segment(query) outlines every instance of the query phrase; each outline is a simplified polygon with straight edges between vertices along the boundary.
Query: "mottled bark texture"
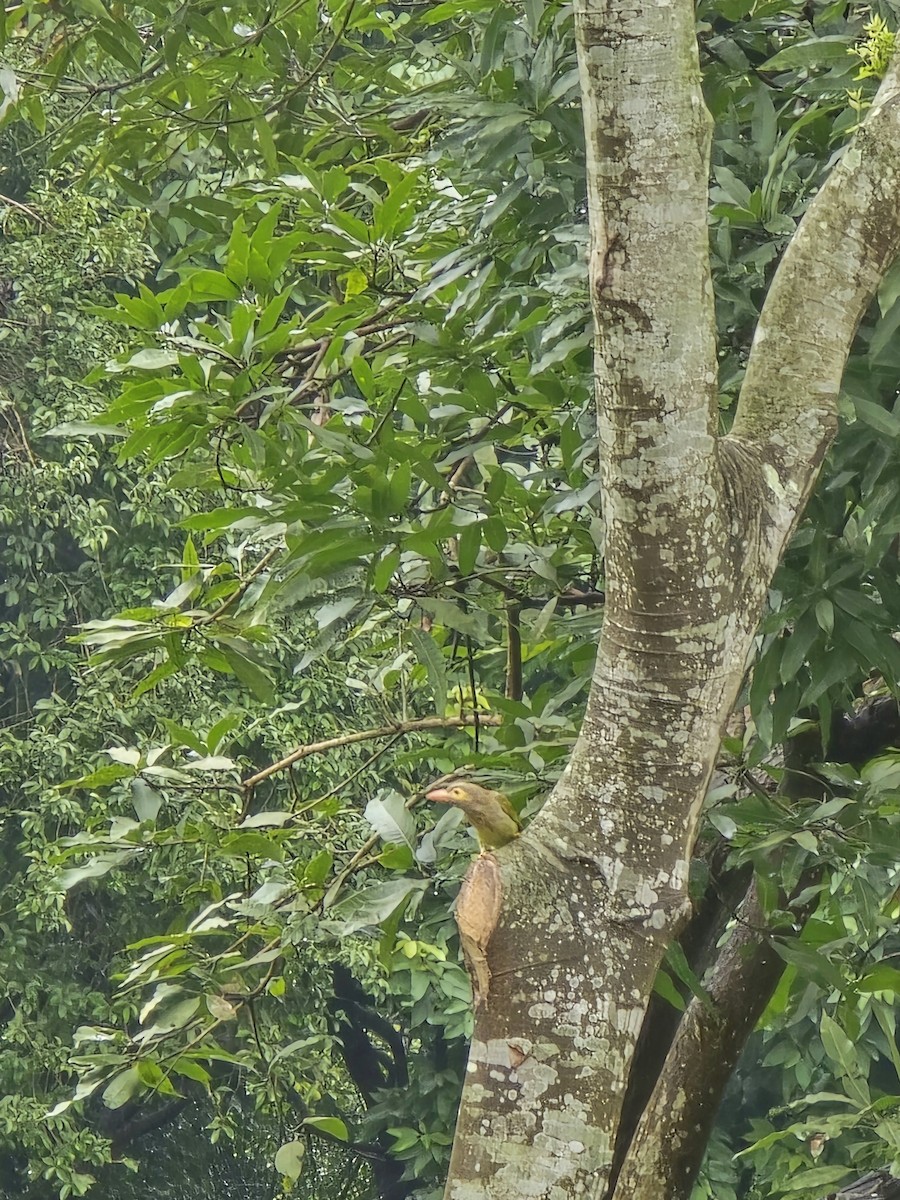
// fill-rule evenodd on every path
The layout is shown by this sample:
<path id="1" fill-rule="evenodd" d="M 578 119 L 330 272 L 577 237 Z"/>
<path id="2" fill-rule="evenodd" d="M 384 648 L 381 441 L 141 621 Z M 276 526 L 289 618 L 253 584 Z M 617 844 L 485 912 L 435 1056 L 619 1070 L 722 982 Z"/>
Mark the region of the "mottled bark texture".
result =
<path id="1" fill-rule="evenodd" d="M 900 1179 L 894 1178 L 887 1169 L 871 1172 L 853 1182 L 846 1185 L 838 1191 L 831 1192 L 821 1200 L 900 1200 Z"/>
<path id="2" fill-rule="evenodd" d="M 447 1190 L 449 1200 L 606 1197 L 622 1100 L 647 1002 L 662 955 L 688 913 L 686 882 L 701 804 L 725 720 L 734 702 L 769 581 L 836 427 L 836 400 L 842 369 L 858 319 L 900 246 L 900 85 L 893 69 L 866 121 L 812 205 L 780 266 L 760 321 L 732 434 L 717 438 L 716 352 L 706 224 L 710 120 L 703 103 L 691 0 L 577 0 L 576 10 L 591 216 L 590 281 L 597 334 L 596 375 L 603 512 L 607 535 L 604 625 L 584 725 L 564 776 L 533 825 L 469 879 L 467 904 L 490 910 L 491 937 L 481 945 L 480 998 Z M 657 1148 L 638 1137 L 623 1158 L 628 1178 L 657 1200 L 679 1196 L 660 1176 Z M 476 896 L 482 879 L 491 895 Z"/>
<path id="3" fill-rule="evenodd" d="M 652 998 L 633 1062 L 635 1072 L 641 1069 L 642 1049 L 650 1038 L 659 1041 L 668 1026 L 672 1031 L 655 1062 L 647 1063 L 650 1079 L 629 1081 L 610 1189 L 613 1200 L 689 1200 L 722 1097 L 747 1040 L 780 980 L 784 964 L 778 952 L 778 936 L 800 932 L 817 905 L 819 873 L 814 867 L 801 875 L 792 894 L 779 898 L 783 915 L 771 924 L 760 904 L 755 880 L 742 868 L 730 872 L 717 882 L 711 878 L 711 888 L 680 941 L 692 969 L 704 982 L 705 997 L 686 997 L 686 1011 L 674 1027 Z M 814 771 L 822 747 L 817 734 L 792 740 L 785 749 L 785 770 L 778 792 L 789 803 L 805 797 L 826 798 L 827 785 Z M 714 935 L 716 906 L 721 920 L 734 917 L 729 934 L 717 953 L 703 935 L 705 930 Z M 641 1111 L 635 1115 L 633 1102 L 636 1083 L 642 1086 Z"/>

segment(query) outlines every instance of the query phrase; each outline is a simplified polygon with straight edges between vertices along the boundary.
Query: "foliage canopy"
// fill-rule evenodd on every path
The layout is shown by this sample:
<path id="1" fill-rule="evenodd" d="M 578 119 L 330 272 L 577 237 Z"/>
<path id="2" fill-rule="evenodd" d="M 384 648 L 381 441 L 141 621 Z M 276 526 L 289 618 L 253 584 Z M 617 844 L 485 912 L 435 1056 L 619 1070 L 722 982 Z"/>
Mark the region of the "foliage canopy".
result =
<path id="1" fill-rule="evenodd" d="M 558 775 L 578 725 L 603 609 L 603 526 L 597 503 L 582 129 L 569 7 L 545 2 L 339 3 L 105 5 L 24 3 L 6 14 L 2 161 L 4 296 L 0 508 L 5 529 L 0 624 L 4 665 L 4 918 L 0 1120 L 8 1194 L 40 1195 L 40 1174 L 64 1197 L 85 1192 L 109 1155 L 125 1153 L 147 1113 L 171 1119 L 185 1096 L 228 1138 L 248 1119 L 280 1176 L 306 1190 L 335 1186 L 346 1142 L 399 1161 L 423 1195 L 441 1182 L 469 1016 L 469 984 L 458 961 L 450 904 L 472 846 L 452 811 L 436 822 L 418 803 L 432 777 L 468 766 L 504 788 L 527 819 Z M 862 327 L 843 382 L 841 436 L 773 589 L 744 699 L 752 720 L 727 743 L 708 823 L 754 871 L 786 971 L 761 1023 L 762 1064 L 741 1070 L 697 1196 L 816 1196 L 854 1170 L 896 1159 L 895 876 L 900 840 L 896 753 L 829 766 L 809 797 L 774 798 L 784 743 L 817 723 L 819 759 L 836 715 L 900 680 L 898 331 L 900 272 L 891 272 Z M 843 5 L 719 0 L 697 8 L 707 102 L 716 121 L 710 221 L 719 335 L 721 420 L 726 428 L 767 284 L 781 252 L 871 94 L 885 30 Z M 675 951 L 658 989 L 674 1003 L 699 981 Z M 344 1050 L 361 1029 L 381 1074 L 355 1079 Z M 819 907 L 799 934 L 785 900 L 802 883 Z M 337 742 L 269 773 L 288 750 Z"/>

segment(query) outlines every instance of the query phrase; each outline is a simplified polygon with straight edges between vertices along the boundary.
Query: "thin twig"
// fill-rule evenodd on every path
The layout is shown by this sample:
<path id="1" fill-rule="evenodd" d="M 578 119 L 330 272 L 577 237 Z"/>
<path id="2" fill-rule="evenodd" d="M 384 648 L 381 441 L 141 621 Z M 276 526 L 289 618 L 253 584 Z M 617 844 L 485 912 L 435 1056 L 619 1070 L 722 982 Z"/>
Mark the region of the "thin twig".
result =
<path id="1" fill-rule="evenodd" d="M 40 224 L 45 226 L 50 224 L 48 220 L 31 207 L 19 202 L 4 194 L 0 193 L 0 203 L 4 203 L 17 210 L 27 215 Z"/>
<path id="2" fill-rule="evenodd" d="M 469 453 L 460 460 L 447 480 L 443 491 L 434 508 L 421 511 L 438 511 L 452 502 L 454 492 L 458 490 L 461 481 L 475 461 L 474 453 Z M 474 430 L 471 436 L 467 439 L 470 443 L 481 439 L 505 417 L 509 411 L 515 407 L 512 401 L 508 401 L 503 404 L 480 429 Z"/>
<path id="3" fill-rule="evenodd" d="M 253 581 L 272 561 L 282 551 L 283 547 L 279 545 L 270 549 L 248 573 L 235 591 L 221 603 L 217 609 L 203 618 L 202 624 L 210 624 L 217 620 L 245 595 Z"/>
<path id="4" fill-rule="evenodd" d="M 475 724 L 474 717 L 460 716 L 456 717 L 434 717 L 418 718 L 379 727 L 338 736 L 298 747 L 282 759 L 266 767 L 244 780 L 242 786 L 246 789 L 252 788 L 271 776 L 286 769 L 306 757 L 340 747 L 374 739 L 447 728 L 464 728 Z M 483 715 L 478 718 L 479 725 L 499 726 L 502 722 L 501 716 Z"/>

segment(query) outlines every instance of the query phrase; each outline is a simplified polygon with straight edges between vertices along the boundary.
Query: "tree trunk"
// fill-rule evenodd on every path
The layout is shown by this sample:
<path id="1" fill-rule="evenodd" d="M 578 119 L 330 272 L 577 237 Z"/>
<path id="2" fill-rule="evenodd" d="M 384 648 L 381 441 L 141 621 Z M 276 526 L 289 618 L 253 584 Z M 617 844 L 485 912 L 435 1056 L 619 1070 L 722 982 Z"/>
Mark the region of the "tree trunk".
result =
<path id="1" fill-rule="evenodd" d="M 613 1150 L 634 1049 L 662 954 L 690 912 L 685 885 L 701 807 L 725 722 L 736 698 L 772 573 L 805 502 L 836 425 L 836 400 L 843 366 L 859 318 L 900 245 L 900 129 L 897 73 L 889 74 L 861 130 L 810 208 L 776 275 L 759 325 L 732 434 L 718 438 L 716 347 L 707 244 L 708 115 L 703 103 L 691 0 L 640 6 L 579 0 L 576 11 L 588 160 L 591 231 L 590 280 L 597 336 L 596 377 L 606 558 L 604 625 L 583 729 L 563 778 L 524 836 L 475 862 L 461 893 L 458 918 L 470 961 L 478 966 L 476 1020 L 447 1189 L 448 1200 L 604 1197 L 611 1186 Z M 639 1135 L 623 1157 L 630 1195 L 670 1200 L 684 1195 L 684 1173 L 659 1162 L 660 1144 Z"/>

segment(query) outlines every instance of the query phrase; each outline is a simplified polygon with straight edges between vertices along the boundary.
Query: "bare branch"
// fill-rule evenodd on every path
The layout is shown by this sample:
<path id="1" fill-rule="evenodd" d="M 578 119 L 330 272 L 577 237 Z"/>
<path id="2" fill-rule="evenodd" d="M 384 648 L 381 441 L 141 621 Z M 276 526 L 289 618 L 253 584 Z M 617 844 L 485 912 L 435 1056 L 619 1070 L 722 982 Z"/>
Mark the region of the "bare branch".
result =
<path id="1" fill-rule="evenodd" d="M 289 768 L 306 757 L 349 745 L 380 738 L 441 729 L 470 727 L 476 725 L 476 719 L 472 716 L 434 717 L 418 718 L 361 731 L 357 731 L 297 747 L 282 759 L 262 769 L 242 782 L 244 790 L 251 789 L 269 777 Z M 478 726 L 496 726 L 502 724 L 502 717 L 487 714 L 477 717 Z"/>

